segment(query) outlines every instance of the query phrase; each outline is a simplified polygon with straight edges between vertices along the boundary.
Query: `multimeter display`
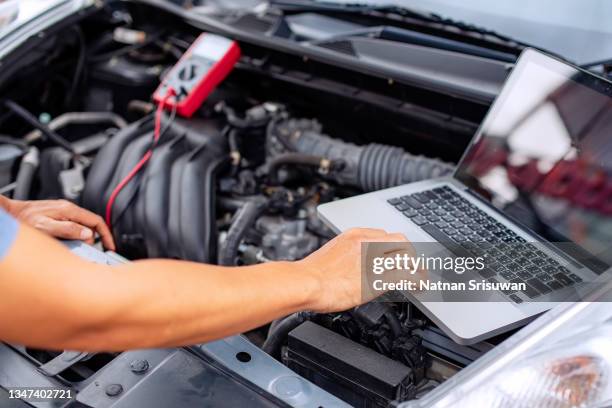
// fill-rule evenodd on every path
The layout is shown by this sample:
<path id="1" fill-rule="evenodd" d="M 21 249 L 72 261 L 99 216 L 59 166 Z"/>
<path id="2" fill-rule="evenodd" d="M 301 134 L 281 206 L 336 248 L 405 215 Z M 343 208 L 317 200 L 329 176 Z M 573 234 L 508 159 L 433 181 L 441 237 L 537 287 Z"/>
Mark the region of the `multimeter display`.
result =
<path id="1" fill-rule="evenodd" d="M 164 103 L 166 108 L 175 109 L 180 116 L 191 117 L 214 89 L 231 71 L 240 56 L 240 50 L 236 42 L 224 37 L 213 34 L 204 33 L 196 40 L 179 61 L 166 76 L 153 96 L 156 103 Z M 166 98 L 171 87 L 176 95 Z"/>

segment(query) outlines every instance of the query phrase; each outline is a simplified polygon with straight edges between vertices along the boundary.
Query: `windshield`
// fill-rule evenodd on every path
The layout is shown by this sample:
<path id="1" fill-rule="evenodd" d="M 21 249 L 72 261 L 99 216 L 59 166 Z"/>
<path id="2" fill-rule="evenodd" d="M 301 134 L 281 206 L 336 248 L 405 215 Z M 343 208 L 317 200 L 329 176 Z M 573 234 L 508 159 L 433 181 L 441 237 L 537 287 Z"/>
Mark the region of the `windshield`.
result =
<path id="1" fill-rule="evenodd" d="M 507 1 L 473 0 L 321 0 L 320 2 L 349 4 L 390 5 L 435 13 L 445 17 L 473 24 L 558 54 L 580 65 L 612 57 L 612 2 L 608 0 L 519 0 Z"/>

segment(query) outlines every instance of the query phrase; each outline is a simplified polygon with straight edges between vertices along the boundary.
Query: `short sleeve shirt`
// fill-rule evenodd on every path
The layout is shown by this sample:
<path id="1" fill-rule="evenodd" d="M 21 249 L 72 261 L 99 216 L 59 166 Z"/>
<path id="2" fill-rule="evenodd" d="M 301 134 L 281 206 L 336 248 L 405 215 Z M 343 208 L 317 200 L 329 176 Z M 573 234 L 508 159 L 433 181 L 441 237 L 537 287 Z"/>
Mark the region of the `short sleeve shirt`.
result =
<path id="1" fill-rule="evenodd" d="M 15 219 L 0 208 L 0 261 L 4 258 L 10 249 L 14 242 L 16 238 L 18 231 L 18 223 Z"/>

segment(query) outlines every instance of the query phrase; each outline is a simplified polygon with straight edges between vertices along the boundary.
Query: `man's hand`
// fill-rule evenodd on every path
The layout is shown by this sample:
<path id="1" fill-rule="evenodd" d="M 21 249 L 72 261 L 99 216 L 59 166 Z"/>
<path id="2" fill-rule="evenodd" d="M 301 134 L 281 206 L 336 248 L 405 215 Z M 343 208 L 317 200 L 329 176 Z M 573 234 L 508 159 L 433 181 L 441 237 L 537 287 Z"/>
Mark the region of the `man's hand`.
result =
<path id="1" fill-rule="evenodd" d="M 31 201 L 5 200 L 2 204 L 6 211 L 21 222 L 57 238 L 79 240 L 93 244 L 96 232 L 100 235 L 103 245 L 110 250 L 114 251 L 115 247 L 111 232 L 101 217 L 66 200 L 51 200 Z"/>
<path id="2" fill-rule="evenodd" d="M 361 251 L 363 242 L 399 242 L 404 243 L 408 242 L 403 234 L 395 233 L 387 233 L 383 230 L 375 229 L 351 229 L 332 240 L 320 249 L 297 264 L 305 268 L 305 272 L 314 276 L 320 281 L 320 290 L 313 302 L 313 311 L 320 312 L 333 312 L 347 310 L 372 299 L 363 297 L 369 293 L 362 293 L 362 275 L 361 266 L 362 256 Z"/>

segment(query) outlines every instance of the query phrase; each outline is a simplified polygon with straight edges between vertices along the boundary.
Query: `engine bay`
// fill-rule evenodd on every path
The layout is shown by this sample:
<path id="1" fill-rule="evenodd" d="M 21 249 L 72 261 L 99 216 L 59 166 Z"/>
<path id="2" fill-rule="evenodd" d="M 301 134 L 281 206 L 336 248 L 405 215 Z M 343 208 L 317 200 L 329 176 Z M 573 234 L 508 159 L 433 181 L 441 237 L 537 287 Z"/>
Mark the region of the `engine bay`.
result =
<path id="1" fill-rule="evenodd" d="M 0 192 L 16 199 L 67 199 L 103 216 L 114 233 L 118 254 L 127 259 L 168 258 L 230 266 L 303 259 L 336 235 L 317 218 L 316 205 L 361 193 L 450 174 L 488 105 L 361 73 L 240 42 L 242 55 L 229 75 L 190 119 L 178 116 L 174 110 L 159 111 L 151 99 L 160 82 L 200 34 L 197 27 L 147 6 L 127 2 L 119 6 L 105 6 L 81 15 L 77 22 L 50 32 L 27 45 L 27 53 L 15 56 L 11 67 L 0 76 L 5 108 L 0 123 Z M 257 346 L 299 374 L 352 405 L 363 407 L 382 407 L 420 397 L 474 361 L 507 336 L 465 347 L 454 343 L 410 303 L 371 303 L 337 314 L 298 313 L 244 334 Z M 118 355 L 102 353 L 82 359 L 54 375 L 69 383 L 81 383 Z M 22 348 L 20 352 L 42 365 L 50 361 L 60 353 Z M 148 153 L 150 157 L 140 171 L 130 174 Z"/>

